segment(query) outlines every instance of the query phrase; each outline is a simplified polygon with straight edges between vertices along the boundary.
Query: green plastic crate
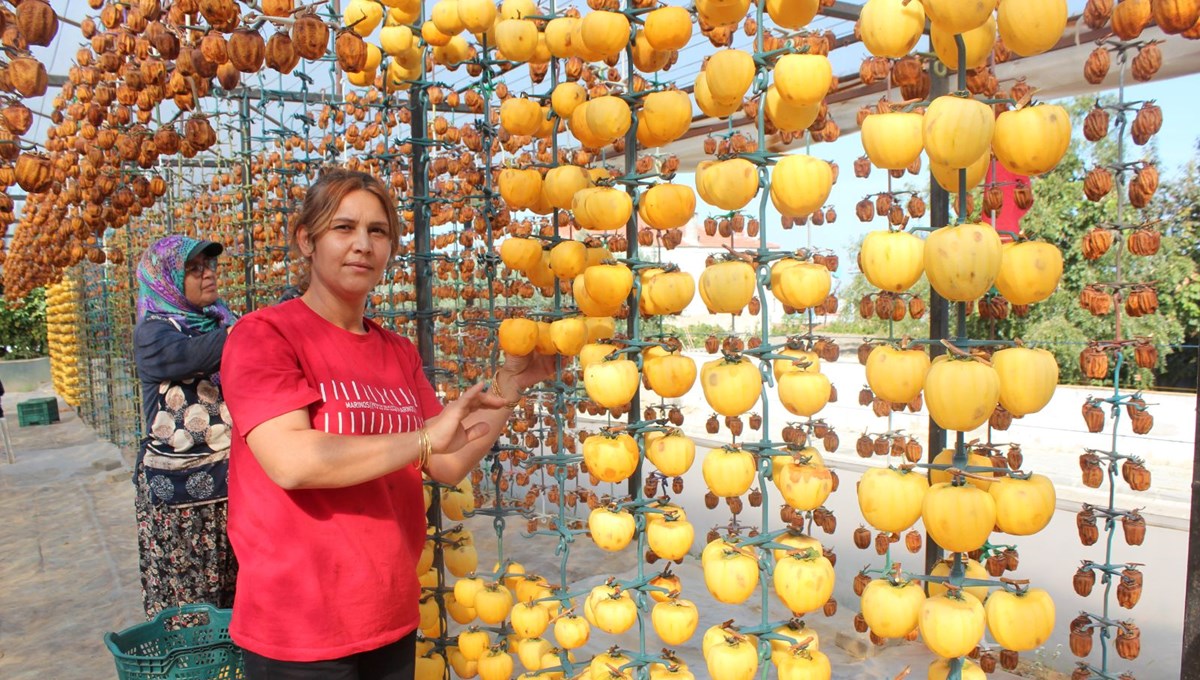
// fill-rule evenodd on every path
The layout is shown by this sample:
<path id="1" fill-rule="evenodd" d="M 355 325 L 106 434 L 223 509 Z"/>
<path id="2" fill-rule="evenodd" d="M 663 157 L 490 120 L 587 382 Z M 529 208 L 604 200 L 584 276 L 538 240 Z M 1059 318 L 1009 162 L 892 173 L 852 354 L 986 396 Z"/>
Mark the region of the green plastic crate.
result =
<path id="1" fill-rule="evenodd" d="M 53 397 L 46 397 L 23 401 L 18 404 L 18 411 L 19 427 L 34 425 L 46 425 L 59 422 L 57 399 Z"/>
<path id="2" fill-rule="evenodd" d="M 149 622 L 136 625 L 119 633 L 106 633 L 104 640 L 115 661 L 119 680 L 241 680 L 245 677 L 241 651 L 230 639 L 228 629 L 232 610 L 214 608 L 204 603 L 165 609 Z"/>

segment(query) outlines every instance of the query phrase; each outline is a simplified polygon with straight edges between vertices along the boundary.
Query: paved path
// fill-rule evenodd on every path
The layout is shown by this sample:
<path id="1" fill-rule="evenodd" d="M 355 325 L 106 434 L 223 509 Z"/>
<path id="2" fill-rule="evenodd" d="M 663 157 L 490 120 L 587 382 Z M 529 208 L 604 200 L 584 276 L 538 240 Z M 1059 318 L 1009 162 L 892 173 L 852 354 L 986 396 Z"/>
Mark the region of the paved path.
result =
<path id="1" fill-rule="evenodd" d="M 117 447 L 102 441 L 60 400 L 60 424 L 18 428 L 17 401 L 54 394 L 47 391 L 4 395 L 4 407 L 17 461 L 12 466 L 0 459 L 0 677 L 10 680 L 91 680 L 116 677 L 115 666 L 102 641 L 104 632 L 126 628 L 142 620 L 133 511 L 133 489 L 126 466 Z"/>

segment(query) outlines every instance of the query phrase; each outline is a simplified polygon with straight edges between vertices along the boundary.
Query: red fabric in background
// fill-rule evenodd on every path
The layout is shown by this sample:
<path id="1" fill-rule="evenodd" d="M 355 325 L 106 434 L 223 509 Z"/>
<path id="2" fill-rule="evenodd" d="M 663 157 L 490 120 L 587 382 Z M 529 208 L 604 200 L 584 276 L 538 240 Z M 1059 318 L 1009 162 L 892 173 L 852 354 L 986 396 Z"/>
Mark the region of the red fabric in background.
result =
<path id="1" fill-rule="evenodd" d="M 1018 181 L 1030 185 L 1030 177 L 1013 173 L 1003 167 L 1000 163 L 993 161 L 984 182 L 999 183 L 1003 192 L 1003 204 L 993 225 L 1004 241 L 1010 241 L 1021 232 L 1020 220 L 1028 211 L 1018 207 L 1015 201 L 1014 192 Z M 984 222 L 992 224 L 991 215 L 985 213 L 982 218 Z"/>

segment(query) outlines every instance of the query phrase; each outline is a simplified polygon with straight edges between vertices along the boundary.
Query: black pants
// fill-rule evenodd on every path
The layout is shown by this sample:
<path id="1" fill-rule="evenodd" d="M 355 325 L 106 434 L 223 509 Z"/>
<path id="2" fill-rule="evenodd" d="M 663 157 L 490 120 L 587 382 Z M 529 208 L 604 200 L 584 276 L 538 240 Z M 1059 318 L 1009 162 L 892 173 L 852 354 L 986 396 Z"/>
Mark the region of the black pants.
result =
<path id="1" fill-rule="evenodd" d="M 377 649 L 332 660 L 312 662 L 293 662 L 273 660 L 247 651 L 243 651 L 246 680 L 413 680 L 415 673 L 415 651 L 416 631 L 398 641 Z"/>

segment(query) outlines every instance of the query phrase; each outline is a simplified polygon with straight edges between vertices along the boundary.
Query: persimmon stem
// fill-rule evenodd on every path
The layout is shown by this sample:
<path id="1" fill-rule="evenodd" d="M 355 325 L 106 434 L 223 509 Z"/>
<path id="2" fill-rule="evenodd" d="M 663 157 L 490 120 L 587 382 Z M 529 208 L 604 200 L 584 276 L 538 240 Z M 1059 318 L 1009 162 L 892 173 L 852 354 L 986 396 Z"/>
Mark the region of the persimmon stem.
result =
<path id="1" fill-rule="evenodd" d="M 946 339 L 941 339 L 940 341 L 947 349 L 951 353 L 960 357 L 969 357 L 970 355 Z"/>
<path id="2" fill-rule="evenodd" d="M 1019 595 L 1027 591 L 1030 581 L 1027 579 L 1011 579 L 1002 577 L 998 580 L 1004 584 L 1012 587 L 1013 592 Z"/>
<path id="3" fill-rule="evenodd" d="M 798 641 L 789 647 L 790 653 L 795 654 L 800 652 L 807 651 L 808 646 L 813 642 L 814 638 L 811 635 Z"/>
<path id="4" fill-rule="evenodd" d="M 727 244 L 722 244 L 722 247 L 726 249 L 731 257 L 742 260 L 750 264 L 754 264 L 754 258 L 746 253 L 739 252 L 735 250 Z"/>
<path id="5" fill-rule="evenodd" d="M 946 471 L 954 477 L 964 477 L 978 480 L 991 482 L 995 481 L 995 477 L 986 476 L 975 473 L 967 472 L 957 468 L 948 468 Z"/>
<path id="6" fill-rule="evenodd" d="M 1031 88 L 1021 99 L 1016 102 L 1016 109 L 1020 109 L 1024 108 L 1029 104 L 1033 97 L 1038 92 L 1038 88 Z"/>
<path id="7" fill-rule="evenodd" d="M 964 359 L 970 359 L 981 363 L 989 367 L 992 365 L 990 361 L 981 357 L 967 353 L 946 339 L 941 339 L 940 342 L 946 347 L 949 352 L 957 357 Z"/>

